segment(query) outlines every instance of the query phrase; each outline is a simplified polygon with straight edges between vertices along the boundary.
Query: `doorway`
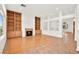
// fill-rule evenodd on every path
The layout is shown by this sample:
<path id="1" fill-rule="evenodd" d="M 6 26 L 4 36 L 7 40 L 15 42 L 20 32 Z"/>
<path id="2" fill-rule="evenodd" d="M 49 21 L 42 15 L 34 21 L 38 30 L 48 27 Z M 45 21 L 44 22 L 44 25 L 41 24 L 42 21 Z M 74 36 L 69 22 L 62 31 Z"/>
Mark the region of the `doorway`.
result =
<path id="1" fill-rule="evenodd" d="M 75 21 L 73 21 L 73 18 L 69 18 L 67 19 L 63 19 L 63 34 L 67 34 L 67 36 L 70 35 L 74 41 L 75 39 Z"/>
<path id="2" fill-rule="evenodd" d="M 63 40 L 65 48 L 66 49 L 68 49 L 71 53 L 71 51 L 75 52 L 75 46 L 76 48 L 75 43 L 75 21 L 73 21 L 73 18 L 69 18 L 67 19 L 63 19 Z"/>
<path id="3" fill-rule="evenodd" d="M 40 23 L 41 25 L 40 21 L 40 17 L 35 16 L 35 35 L 40 34 L 41 34 L 41 26 Z"/>

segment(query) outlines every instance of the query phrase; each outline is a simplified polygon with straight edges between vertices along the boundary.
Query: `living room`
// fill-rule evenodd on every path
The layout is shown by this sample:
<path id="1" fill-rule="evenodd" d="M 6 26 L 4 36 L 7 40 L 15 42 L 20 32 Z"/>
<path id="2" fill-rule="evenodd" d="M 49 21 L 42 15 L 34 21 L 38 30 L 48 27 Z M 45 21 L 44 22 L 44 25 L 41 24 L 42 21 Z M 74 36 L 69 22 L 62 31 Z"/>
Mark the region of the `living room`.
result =
<path id="1" fill-rule="evenodd" d="M 79 40 L 75 39 L 79 37 L 76 37 L 77 33 L 77 27 L 76 29 L 77 23 L 76 25 L 77 21 L 77 15 L 76 15 L 78 11 L 79 5 L 71 4 L 43 4 L 45 5 L 41 4 L 7 4 L 3 5 L 0 5 L 0 10 L 3 10 L 0 12 L 4 20 L 2 20 L 2 21 L 4 25 L 2 25 L 3 29 L 3 33 L 1 39 L 2 39 L 0 44 L 1 50 L 0 48 L 0 53 L 7 54 L 29 54 L 27 53 L 31 54 L 35 53 L 33 54 L 49 54 L 53 53 L 51 54 L 58 53 L 56 54 L 70 53 L 68 54 L 73 53 L 78 53 L 77 51 L 79 46 L 78 45 Z M 75 25 L 74 23 L 75 21 Z M 3 35 L 4 33 L 4 37 Z"/>

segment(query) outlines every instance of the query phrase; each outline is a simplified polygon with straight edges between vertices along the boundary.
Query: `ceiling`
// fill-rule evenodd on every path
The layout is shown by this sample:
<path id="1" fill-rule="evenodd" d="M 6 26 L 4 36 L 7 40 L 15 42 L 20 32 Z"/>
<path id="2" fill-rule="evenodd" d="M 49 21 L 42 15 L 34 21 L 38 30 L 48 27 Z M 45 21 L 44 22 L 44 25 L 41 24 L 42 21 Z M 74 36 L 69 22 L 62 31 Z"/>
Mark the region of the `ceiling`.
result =
<path id="1" fill-rule="evenodd" d="M 26 16 L 41 16 L 42 17 L 43 16 L 47 17 L 45 16 L 56 17 L 59 15 L 59 11 L 62 11 L 63 16 L 64 15 L 68 14 L 72 14 L 76 12 L 75 11 L 76 5 L 72 4 L 26 4 L 26 7 L 23 7 L 19 4 L 7 4 L 6 7 L 7 9 L 19 12 L 26 14 Z"/>

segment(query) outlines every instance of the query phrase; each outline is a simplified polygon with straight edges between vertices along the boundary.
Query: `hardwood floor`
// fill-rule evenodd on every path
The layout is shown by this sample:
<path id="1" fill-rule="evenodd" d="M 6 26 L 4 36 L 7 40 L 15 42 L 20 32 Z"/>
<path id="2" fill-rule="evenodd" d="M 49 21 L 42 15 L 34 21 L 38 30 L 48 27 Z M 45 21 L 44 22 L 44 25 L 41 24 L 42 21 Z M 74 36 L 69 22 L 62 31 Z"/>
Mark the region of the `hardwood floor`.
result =
<path id="1" fill-rule="evenodd" d="M 3 54 L 53 54 L 51 53 L 55 54 L 53 53 L 58 54 L 62 54 L 67 53 L 65 54 L 70 53 L 68 54 L 72 53 L 70 54 L 75 53 L 76 53 L 75 50 L 75 41 L 73 39 L 72 34 L 68 33 L 67 32 L 68 35 L 67 40 L 62 39 L 64 38 L 59 38 L 53 37 L 42 35 L 36 35 L 35 37 L 31 37 L 19 38 L 15 38 L 7 40 L 5 48 L 3 52 Z"/>

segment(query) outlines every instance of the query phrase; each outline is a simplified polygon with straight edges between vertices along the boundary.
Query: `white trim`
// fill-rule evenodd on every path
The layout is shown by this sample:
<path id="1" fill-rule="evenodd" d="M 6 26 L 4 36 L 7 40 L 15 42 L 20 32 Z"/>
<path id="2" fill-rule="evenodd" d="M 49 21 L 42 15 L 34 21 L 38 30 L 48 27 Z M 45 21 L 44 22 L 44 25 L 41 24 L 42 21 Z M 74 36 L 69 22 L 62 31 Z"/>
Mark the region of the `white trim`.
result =
<path id="1" fill-rule="evenodd" d="M 4 35 L 3 35 L 1 36 L 0 37 L 0 42 L 4 37 Z"/>
<path id="2" fill-rule="evenodd" d="M 3 9 L 0 9 L 0 13 L 3 17 L 4 15 L 4 14 L 2 10 Z"/>

